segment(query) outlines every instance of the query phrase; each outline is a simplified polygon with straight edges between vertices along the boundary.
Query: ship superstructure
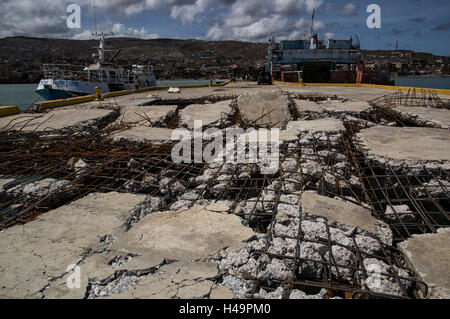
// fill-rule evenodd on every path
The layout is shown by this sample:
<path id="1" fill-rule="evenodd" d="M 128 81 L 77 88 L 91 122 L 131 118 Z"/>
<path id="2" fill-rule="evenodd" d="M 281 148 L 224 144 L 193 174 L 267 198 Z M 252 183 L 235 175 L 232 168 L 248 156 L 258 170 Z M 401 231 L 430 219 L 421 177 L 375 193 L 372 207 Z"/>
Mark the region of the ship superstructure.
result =
<path id="1" fill-rule="evenodd" d="M 268 52 L 268 63 L 267 68 L 274 79 L 287 82 L 324 83 L 372 83 L 389 84 L 390 80 L 388 75 L 377 72 L 371 72 L 367 70 L 362 58 L 360 48 L 360 42 L 357 35 L 353 35 L 347 40 L 325 39 L 319 39 L 318 34 L 314 30 L 314 10 L 310 34 L 306 39 L 298 40 L 288 40 L 276 42 L 275 38 L 269 39 Z"/>
<path id="2" fill-rule="evenodd" d="M 107 60 L 105 56 L 106 48 L 106 34 L 99 34 L 100 42 L 97 48 L 97 52 L 92 55 L 96 62 L 86 67 L 64 64 L 47 64 L 43 65 L 44 79 L 41 80 L 36 91 L 41 96 L 47 100 L 59 99 L 92 94 L 95 94 L 95 88 L 99 87 L 102 93 L 156 86 L 156 81 L 151 66 L 135 65 L 130 69 L 126 69 L 112 62 L 120 50 L 109 59 Z"/>

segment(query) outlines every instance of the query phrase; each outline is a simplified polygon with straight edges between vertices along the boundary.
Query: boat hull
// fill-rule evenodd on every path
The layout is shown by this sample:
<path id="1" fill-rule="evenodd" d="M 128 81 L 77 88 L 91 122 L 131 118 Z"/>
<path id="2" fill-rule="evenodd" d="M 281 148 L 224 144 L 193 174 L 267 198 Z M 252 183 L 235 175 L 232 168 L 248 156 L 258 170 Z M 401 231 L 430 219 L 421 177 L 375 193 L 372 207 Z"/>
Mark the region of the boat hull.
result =
<path id="1" fill-rule="evenodd" d="M 136 85 L 132 84 L 124 84 L 119 88 L 116 86 L 110 91 L 110 86 L 106 83 L 82 81 L 64 80 L 43 79 L 40 82 L 35 92 L 40 95 L 43 99 L 48 100 L 64 99 L 74 97 L 96 94 L 95 88 L 99 87 L 102 93 L 107 93 L 111 91 L 124 90 L 136 89 Z M 145 86 L 156 86 L 156 81 L 146 81 Z"/>

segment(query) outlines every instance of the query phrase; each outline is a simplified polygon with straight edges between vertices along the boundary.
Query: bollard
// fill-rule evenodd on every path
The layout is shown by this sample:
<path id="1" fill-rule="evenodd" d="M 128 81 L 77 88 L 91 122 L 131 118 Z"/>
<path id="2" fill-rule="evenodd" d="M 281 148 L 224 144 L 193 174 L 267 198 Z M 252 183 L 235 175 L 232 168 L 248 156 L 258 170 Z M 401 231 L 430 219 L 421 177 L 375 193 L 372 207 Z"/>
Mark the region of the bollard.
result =
<path id="1" fill-rule="evenodd" d="M 95 87 L 96 97 L 95 101 L 101 101 L 103 100 L 101 96 L 101 89 L 99 87 Z"/>

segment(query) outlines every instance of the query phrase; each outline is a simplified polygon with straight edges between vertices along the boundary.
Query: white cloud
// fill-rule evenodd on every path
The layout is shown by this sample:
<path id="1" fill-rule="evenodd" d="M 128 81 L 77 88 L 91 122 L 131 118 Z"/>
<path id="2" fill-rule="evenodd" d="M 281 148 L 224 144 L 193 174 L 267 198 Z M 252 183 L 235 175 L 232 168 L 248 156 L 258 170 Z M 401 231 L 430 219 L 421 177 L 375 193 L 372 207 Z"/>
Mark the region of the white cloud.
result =
<path id="1" fill-rule="evenodd" d="M 130 27 L 128 28 L 125 27 L 124 24 L 117 23 L 115 24 L 114 24 L 111 30 L 114 34 L 114 36 L 119 37 L 128 37 L 146 39 L 156 39 L 161 37 L 157 34 L 148 33 L 145 29 L 145 28 L 138 29 L 134 29 Z"/>
<path id="2" fill-rule="evenodd" d="M 327 32 L 324 34 L 324 38 L 327 39 L 333 39 L 335 36 L 335 34 L 331 32 Z"/>
<path id="3" fill-rule="evenodd" d="M 178 19 L 184 24 L 190 23 L 195 21 L 198 15 L 204 12 L 211 4 L 213 0 L 198 0 L 192 4 L 176 5 L 172 6 L 170 16 L 174 19 Z"/>
<path id="4" fill-rule="evenodd" d="M 229 39 L 251 41 L 256 41 L 265 40 L 274 35 L 280 39 L 297 38 L 302 37 L 309 34 L 310 22 L 302 18 L 296 22 L 296 17 L 301 14 L 310 13 L 316 8 L 320 8 L 324 0 L 248 0 L 246 1 L 237 1 L 233 3 L 228 12 L 221 16 L 221 19 L 208 29 L 206 33 L 206 38 L 215 40 L 224 39 Z M 315 31 L 324 30 L 325 26 L 321 21 L 315 20 Z"/>
<path id="5" fill-rule="evenodd" d="M 66 24 L 66 5 L 62 2 L 56 2 L 52 0 L 43 0 L 38 2 L 31 0 L 0 0 L 0 36 L 27 35 L 38 35 L 42 36 L 63 35 L 68 32 Z"/>
<path id="6" fill-rule="evenodd" d="M 115 33 L 119 36 L 146 38 L 155 38 L 159 35 L 148 32 L 145 28 L 126 27 L 119 17 L 129 17 L 149 10 L 163 14 L 167 17 L 179 21 L 184 25 L 192 23 L 204 22 L 208 26 L 204 38 L 217 40 L 222 39 L 259 41 L 264 40 L 273 35 L 283 38 L 297 38 L 309 33 L 310 21 L 309 17 L 314 8 L 322 7 L 324 0 L 96 0 L 97 12 L 99 21 L 106 17 L 119 23 L 114 24 L 114 28 L 119 28 Z M 33 0 L 0 0 L 0 36 L 24 35 L 46 37 L 91 38 L 90 31 L 68 29 L 66 25 L 66 5 L 74 0 L 41 0 L 39 3 Z M 92 0 L 76 0 L 84 12 L 83 16 L 92 16 Z M 325 25 L 321 21 L 315 20 L 315 27 L 317 31 L 325 29 Z M 111 26 L 99 24 L 99 30 L 107 31 L 111 30 Z M 82 21 L 83 28 L 89 27 Z M 351 5 L 346 9 L 351 13 Z M 150 26 L 153 21 L 148 21 Z M 180 34 L 184 35 L 181 29 Z"/>
<path id="7" fill-rule="evenodd" d="M 345 4 L 344 5 L 337 8 L 336 7 L 336 12 L 345 16 L 352 16 L 356 14 L 357 12 L 357 7 L 355 3 L 354 2 L 350 2 Z"/>

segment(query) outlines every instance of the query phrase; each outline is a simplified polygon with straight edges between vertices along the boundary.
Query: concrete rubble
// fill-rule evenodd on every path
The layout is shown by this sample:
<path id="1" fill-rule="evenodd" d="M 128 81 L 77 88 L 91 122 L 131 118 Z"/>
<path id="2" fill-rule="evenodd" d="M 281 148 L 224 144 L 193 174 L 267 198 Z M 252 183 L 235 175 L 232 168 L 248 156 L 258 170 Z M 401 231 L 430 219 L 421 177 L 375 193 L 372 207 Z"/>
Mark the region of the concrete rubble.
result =
<path id="1" fill-rule="evenodd" d="M 57 130 L 66 131 L 84 131 L 95 132 L 101 127 L 102 123 L 106 123 L 109 122 L 117 116 L 117 112 L 112 110 L 104 109 L 65 109 L 63 110 L 55 110 L 39 115 L 27 115 L 21 114 L 8 117 L 0 118 L 0 130 L 20 130 L 26 132 L 45 132 Z"/>
<path id="2" fill-rule="evenodd" d="M 190 105 L 184 109 L 180 112 L 181 122 L 182 125 L 190 129 L 194 129 L 194 121 L 202 121 L 202 127 L 206 128 L 209 127 L 216 127 L 223 122 L 227 122 L 227 117 L 231 114 L 232 110 L 230 106 L 231 101 L 223 101 L 218 103 L 210 104 L 196 104 Z"/>
<path id="3" fill-rule="evenodd" d="M 435 170 L 443 169 L 447 171 L 450 169 L 449 158 L 450 160 L 450 150 L 448 147 L 450 140 L 450 131 L 432 128 L 416 127 L 394 127 L 376 126 L 371 128 L 364 130 L 357 134 L 357 137 L 362 146 L 366 156 L 370 159 L 382 164 L 386 164 L 396 169 L 400 169 L 407 166 L 413 171 L 419 171 L 424 167 L 430 170 Z"/>
<path id="4" fill-rule="evenodd" d="M 113 135 L 114 141 L 119 142 L 125 142 L 148 143 L 161 144 L 168 143 L 172 141 L 172 135 L 173 131 L 172 129 L 152 127 L 140 126 L 138 127 L 134 127 L 130 129 Z"/>
<path id="5" fill-rule="evenodd" d="M 288 98 L 280 91 L 260 91 L 255 93 L 245 94 L 238 97 L 238 107 L 242 115 L 249 123 L 253 123 L 259 126 L 269 126 L 275 128 L 282 128 L 289 120 Z"/>
<path id="6" fill-rule="evenodd" d="M 115 123 L 125 123 L 138 126 L 152 126 L 164 123 L 164 121 L 174 115 L 178 107 L 171 105 L 155 105 L 153 106 L 126 106 L 121 109 L 121 114 Z"/>
<path id="7" fill-rule="evenodd" d="M 438 230 L 436 234 L 431 234 L 415 235 L 411 238 L 399 244 L 399 248 L 403 253 L 407 262 L 416 270 L 417 274 L 428 286 L 428 295 L 425 297 L 432 299 L 448 299 L 450 295 L 450 273 L 448 265 L 450 264 L 450 249 L 448 245 L 450 237 L 450 228 L 443 228 Z"/>
<path id="8" fill-rule="evenodd" d="M 11 216 L 0 215 L 0 298 L 150 299 L 154 298 L 211 299 L 335 299 L 356 297 L 385 298 L 449 298 L 448 215 L 450 139 L 445 120 L 437 115 L 449 110 L 434 109 L 428 114 L 407 106 L 408 110 L 397 107 L 396 112 L 416 114 L 414 127 L 391 120 L 369 101 L 382 93 L 361 91 L 357 88 L 328 88 L 324 90 L 305 87 L 264 90 L 256 86 L 241 87 L 232 84 L 224 88 L 184 89 L 175 97 L 167 92 L 155 92 L 154 96 L 118 97 L 114 109 L 91 102 L 84 108 L 72 107 L 31 116 L 28 125 L 19 117 L 1 118 L 0 123 L 6 138 L 26 139 L 15 124 L 22 122 L 25 131 L 43 135 L 50 127 L 65 131 L 68 136 L 77 132 L 105 132 L 104 141 L 85 149 L 94 139 L 82 139 L 74 152 L 64 145 L 56 151 L 43 139 L 39 155 L 33 156 L 29 165 L 16 166 L 5 151 L 5 161 L 0 161 L 0 212 L 10 214 L 28 209 L 40 213 L 12 224 L 1 224 Z M 176 129 L 194 129 L 194 120 L 202 120 L 203 129 L 242 129 L 236 137 L 237 146 L 245 146 L 244 162 L 176 163 L 171 159 L 170 144 L 192 136 L 173 136 Z M 259 158 L 261 135 L 254 137 L 248 129 L 280 128 L 278 172 L 263 174 L 269 156 Z M 28 176 L 41 157 L 62 156 L 58 164 L 46 169 L 53 174 Z M 238 149 L 225 149 L 223 155 L 237 156 Z M 329 281 L 333 282 L 334 289 L 327 287 Z M 92 148 L 103 148 L 97 154 Z M 79 288 L 70 287 L 76 281 Z"/>
<path id="9" fill-rule="evenodd" d="M 391 109 L 395 112 L 400 116 L 406 120 L 416 123 L 421 126 L 440 128 L 445 129 L 449 129 L 450 125 L 450 110 L 446 109 L 434 109 L 432 108 L 418 107 L 398 106 L 398 107 Z"/>

